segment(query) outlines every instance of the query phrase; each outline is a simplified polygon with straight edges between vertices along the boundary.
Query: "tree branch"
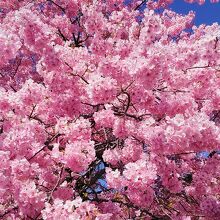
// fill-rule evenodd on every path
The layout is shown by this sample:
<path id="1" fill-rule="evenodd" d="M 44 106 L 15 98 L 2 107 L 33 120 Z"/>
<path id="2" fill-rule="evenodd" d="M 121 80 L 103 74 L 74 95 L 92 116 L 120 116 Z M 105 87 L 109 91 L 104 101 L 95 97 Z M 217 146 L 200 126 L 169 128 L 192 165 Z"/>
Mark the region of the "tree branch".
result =
<path id="1" fill-rule="evenodd" d="M 185 73 L 187 73 L 188 70 L 197 69 L 210 68 L 212 68 L 212 65 L 211 67 L 208 63 L 208 65 L 202 66 L 191 67 L 187 68 L 185 70 L 181 70 Z"/>
<path id="2" fill-rule="evenodd" d="M 17 205 L 16 207 L 13 208 L 9 210 L 5 211 L 5 213 L 1 215 L 0 214 L 0 218 L 4 219 L 2 218 L 11 212 L 18 209 Z"/>
<path id="3" fill-rule="evenodd" d="M 147 1 L 148 0 L 143 0 L 140 4 L 135 7 L 134 10 L 137 10 L 143 6 Z"/>
<path id="4" fill-rule="evenodd" d="M 52 0 L 48 0 L 46 1 L 50 2 L 56 6 L 64 12 L 62 13 L 66 13 L 64 8 L 59 5 Z"/>
<path id="5" fill-rule="evenodd" d="M 112 201 L 111 202 L 127 206 L 128 208 L 132 208 L 138 210 L 139 210 L 144 213 L 148 215 L 154 219 L 156 220 L 156 219 L 160 220 L 158 219 L 164 219 L 160 217 L 163 217 L 161 216 L 157 216 L 150 212 L 149 210 L 140 208 L 139 206 L 132 204 L 134 203 L 129 203 L 116 199 L 109 199 L 100 198 L 96 199 L 93 199 L 90 201 L 94 201 L 99 203 L 106 202 Z"/>
<path id="6" fill-rule="evenodd" d="M 53 137 L 44 142 L 44 146 L 39 150 L 32 156 L 27 160 L 29 161 L 34 158 L 34 157 L 46 148 L 50 146 L 48 145 L 52 142 L 58 137 L 64 134 L 56 133 Z"/>
<path id="7" fill-rule="evenodd" d="M 49 196 L 48 201 L 49 203 L 51 201 L 53 192 L 55 191 L 60 184 L 60 182 L 63 172 L 64 166 L 62 166 L 60 171 L 59 176 L 55 185 L 51 191 Z"/>
<path id="8" fill-rule="evenodd" d="M 68 37 L 67 39 L 58 27 L 58 35 L 64 40 L 62 41 L 66 41 L 64 42 L 68 41 Z"/>
<path id="9" fill-rule="evenodd" d="M 77 76 L 83 80 L 86 84 L 89 84 L 89 82 L 82 76 L 78 74 L 70 73 L 68 73 L 72 76 Z M 73 72 L 73 68 L 66 62 L 65 63 Z"/>

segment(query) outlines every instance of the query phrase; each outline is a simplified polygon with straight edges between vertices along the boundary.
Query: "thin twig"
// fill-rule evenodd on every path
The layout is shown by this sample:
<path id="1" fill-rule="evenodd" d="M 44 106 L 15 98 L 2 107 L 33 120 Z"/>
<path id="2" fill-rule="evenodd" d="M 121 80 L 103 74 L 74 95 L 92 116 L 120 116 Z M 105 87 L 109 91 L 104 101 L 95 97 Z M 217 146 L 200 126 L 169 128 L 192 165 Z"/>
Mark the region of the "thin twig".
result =
<path id="1" fill-rule="evenodd" d="M 64 36 L 64 35 L 58 27 L 58 32 L 59 36 L 64 40 L 62 41 L 68 41 L 68 38 Z"/>
<path id="2" fill-rule="evenodd" d="M 186 68 L 185 70 L 181 70 L 185 73 L 187 73 L 188 70 L 198 69 L 209 68 L 213 68 L 213 66 L 211 66 L 208 64 L 209 65 L 202 66 L 198 66 Z"/>
<path id="3" fill-rule="evenodd" d="M 22 58 L 20 58 L 16 67 L 14 70 L 13 77 L 15 76 L 21 64 Z"/>
<path id="4" fill-rule="evenodd" d="M 58 185 L 59 186 L 63 171 L 64 167 L 63 165 L 61 168 L 60 174 L 59 172 L 59 176 L 55 185 L 51 191 L 49 196 L 48 201 L 49 203 L 51 201 L 53 192 L 57 189 Z"/>
<path id="5" fill-rule="evenodd" d="M 89 84 L 89 82 L 82 76 L 78 74 L 70 73 L 68 73 L 72 76 L 77 76 L 81 78 L 86 84 Z M 66 62 L 65 63 L 73 72 L 73 68 Z"/>
<path id="6" fill-rule="evenodd" d="M 64 12 L 62 13 L 65 13 L 65 9 L 56 3 L 52 0 L 46 0 L 50 2 L 59 8 Z"/>
<path id="7" fill-rule="evenodd" d="M 99 198 L 98 200 L 94 199 L 90 200 L 93 201 L 95 201 L 99 203 L 105 202 L 109 202 L 110 201 L 114 203 L 116 203 L 127 206 L 129 208 L 133 208 L 137 210 L 139 210 L 145 213 L 155 219 L 163 219 L 159 217 L 161 216 L 157 216 L 150 212 L 149 210 L 140 208 L 140 207 L 133 204 L 134 203 L 129 203 L 116 199 L 109 199 Z"/>
<path id="8" fill-rule="evenodd" d="M 122 87 L 122 91 L 126 91 L 135 81 L 134 79 L 131 83 L 128 83 L 130 84 L 123 89 Z"/>
<path id="9" fill-rule="evenodd" d="M 3 218 L 4 216 L 8 214 L 12 211 L 18 209 L 17 205 L 16 207 L 13 208 L 9 210 L 5 211 L 5 213 L 1 215 L 0 214 L 0 218 L 4 219 Z"/>
<path id="10" fill-rule="evenodd" d="M 144 5 L 147 1 L 148 0 L 143 0 L 140 4 L 136 6 L 134 10 L 137 10 Z"/>
<path id="11" fill-rule="evenodd" d="M 31 112 L 29 116 L 28 115 L 29 119 L 31 119 L 32 116 L 36 107 L 36 104 L 34 104 Z"/>
<path id="12" fill-rule="evenodd" d="M 214 41 L 215 41 L 214 48 L 215 50 L 217 47 L 218 41 L 219 41 L 218 37 L 216 37 Z"/>
<path id="13" fill-rule="evenodd" d="M 39 150 L 32 156 L 27 160 L 29 161 L 35 157 L 35 156 L 41 152 L 47 147 L 48 147 L 51 142 L 52 142 L 58 137 L 64 134 L 56 133 L 54 136 L 49 139 L 50 140 L 45 141 L 44 146 Z"/>
<path id="14" fill-rule="evenodd" d="M 13 91 L 16 92 L 18 91 L 11 85 L 10 84 L 10 89 L 11 87 Z"/>
<path id="15" fill-rule="evenodd" d="M 28 161 L 32 160 L 35 156 L 45 149 L 47 146 L 46 145 L 44 146 L 39 150 L 32 156 L 28 159 Z"/>

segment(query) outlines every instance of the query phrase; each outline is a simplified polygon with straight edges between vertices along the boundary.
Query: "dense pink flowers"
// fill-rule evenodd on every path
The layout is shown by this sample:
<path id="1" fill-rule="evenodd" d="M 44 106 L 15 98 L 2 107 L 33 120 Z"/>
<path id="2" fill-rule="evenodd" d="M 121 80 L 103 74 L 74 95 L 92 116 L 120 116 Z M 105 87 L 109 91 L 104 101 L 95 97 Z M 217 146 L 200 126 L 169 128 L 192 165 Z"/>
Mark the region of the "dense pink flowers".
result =
<path id="1" fill-rule="evenodd" d="M 205 3 L 205 0 L 184 0 L 187 2 L 192 3 L 196 2 L 201 5 Z M 211 3 L 217 3 L 220 1 L 218 0 L 210 0 Z"/>
<path id="2" fill-rule="evenodd" d="M 172 0 L 129 1 L 126 6 L 123 0 L 112 1 L 77 0 L 0 1 L 0 175 L 0 218 L 6 220 L 12 219 L 79 220 L 163 219 L 168 220 L 218 220 L 220 213 L 220 158 L 219 154 L 220 138 L 220 40 L 220 24 L 192 26 L 195 15 L 192 11 L 185 15 L 181 15 L 169 9 Z M 186 2 L 202 4 L 206 1 L 191 1 Z"/>
<path id="3" fill-rule="evenodd" d="M 89 165 L 95 158 L 94 146 L 93 142 L 87 142 L 82 140 L 80 141 L 75 141 L 74 143 L 66 145 L 64 159 L 64 163 L 72 170 L 76 172 L 80 172 L 81 171 L 86 170 Z"/>

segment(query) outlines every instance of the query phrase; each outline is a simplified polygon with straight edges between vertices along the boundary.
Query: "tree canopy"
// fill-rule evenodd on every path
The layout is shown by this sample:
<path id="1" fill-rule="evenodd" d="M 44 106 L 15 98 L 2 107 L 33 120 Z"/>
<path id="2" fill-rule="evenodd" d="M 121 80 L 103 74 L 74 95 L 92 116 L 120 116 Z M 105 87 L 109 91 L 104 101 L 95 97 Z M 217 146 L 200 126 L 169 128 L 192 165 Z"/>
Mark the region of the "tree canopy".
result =
<path id="1" fill-rule="evenodd" d="M 0 178 L 0 218 L 9 220 L 26 219 L 38 220 L 42 219 L 53 220 L 119 220 L 123 219 L 146 220 L 218 220 L 220 215 L 220 157 L 218 153 L 220 142 L 220 24 L 193 26 L 195 14 L 191 11 L 186 15 L 180 15 L 168 9 L 172 0 L 127 1 L 119 0 L 7 0 L 0 2 Z M 205 0 L 187 0 L 188 3 L 197 2 L 201 5 Z M 210 152 L 206 158 L 199 154 L 204 151 Z"/>

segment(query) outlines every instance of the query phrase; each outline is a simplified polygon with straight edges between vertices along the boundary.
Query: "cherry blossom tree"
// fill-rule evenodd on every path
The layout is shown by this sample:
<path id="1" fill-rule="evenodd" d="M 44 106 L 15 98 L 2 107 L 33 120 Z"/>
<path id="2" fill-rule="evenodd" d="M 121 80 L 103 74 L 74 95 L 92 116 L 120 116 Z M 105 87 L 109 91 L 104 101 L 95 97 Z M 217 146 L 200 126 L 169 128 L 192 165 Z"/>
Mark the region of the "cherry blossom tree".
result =
<path id="1" fill-rule="evenodd" d="M 194 13 L 190 12 L 186 15 L 181 15 L 169 10 L 170 0 L 129 1 L 125 4 L 123 0 L 19 0 L 6 0 L 0 2 L 0 163 L 0 218 L 10 220 L 27 219 L 38 220 L 42 219 L 55 220 L 81 219 L 88 220 L 137 219 L 156 220 L 218 220 L 220 215 L 220 158 L 218 153 L 220 141 L 220 26 L 216 23 L 210 26 L 203 25 L 193 26 Z M 204 151 L 210 152 L 206 158 L 199 155 Z M 205 1 L 188 1 L 201 4 Z"/>

